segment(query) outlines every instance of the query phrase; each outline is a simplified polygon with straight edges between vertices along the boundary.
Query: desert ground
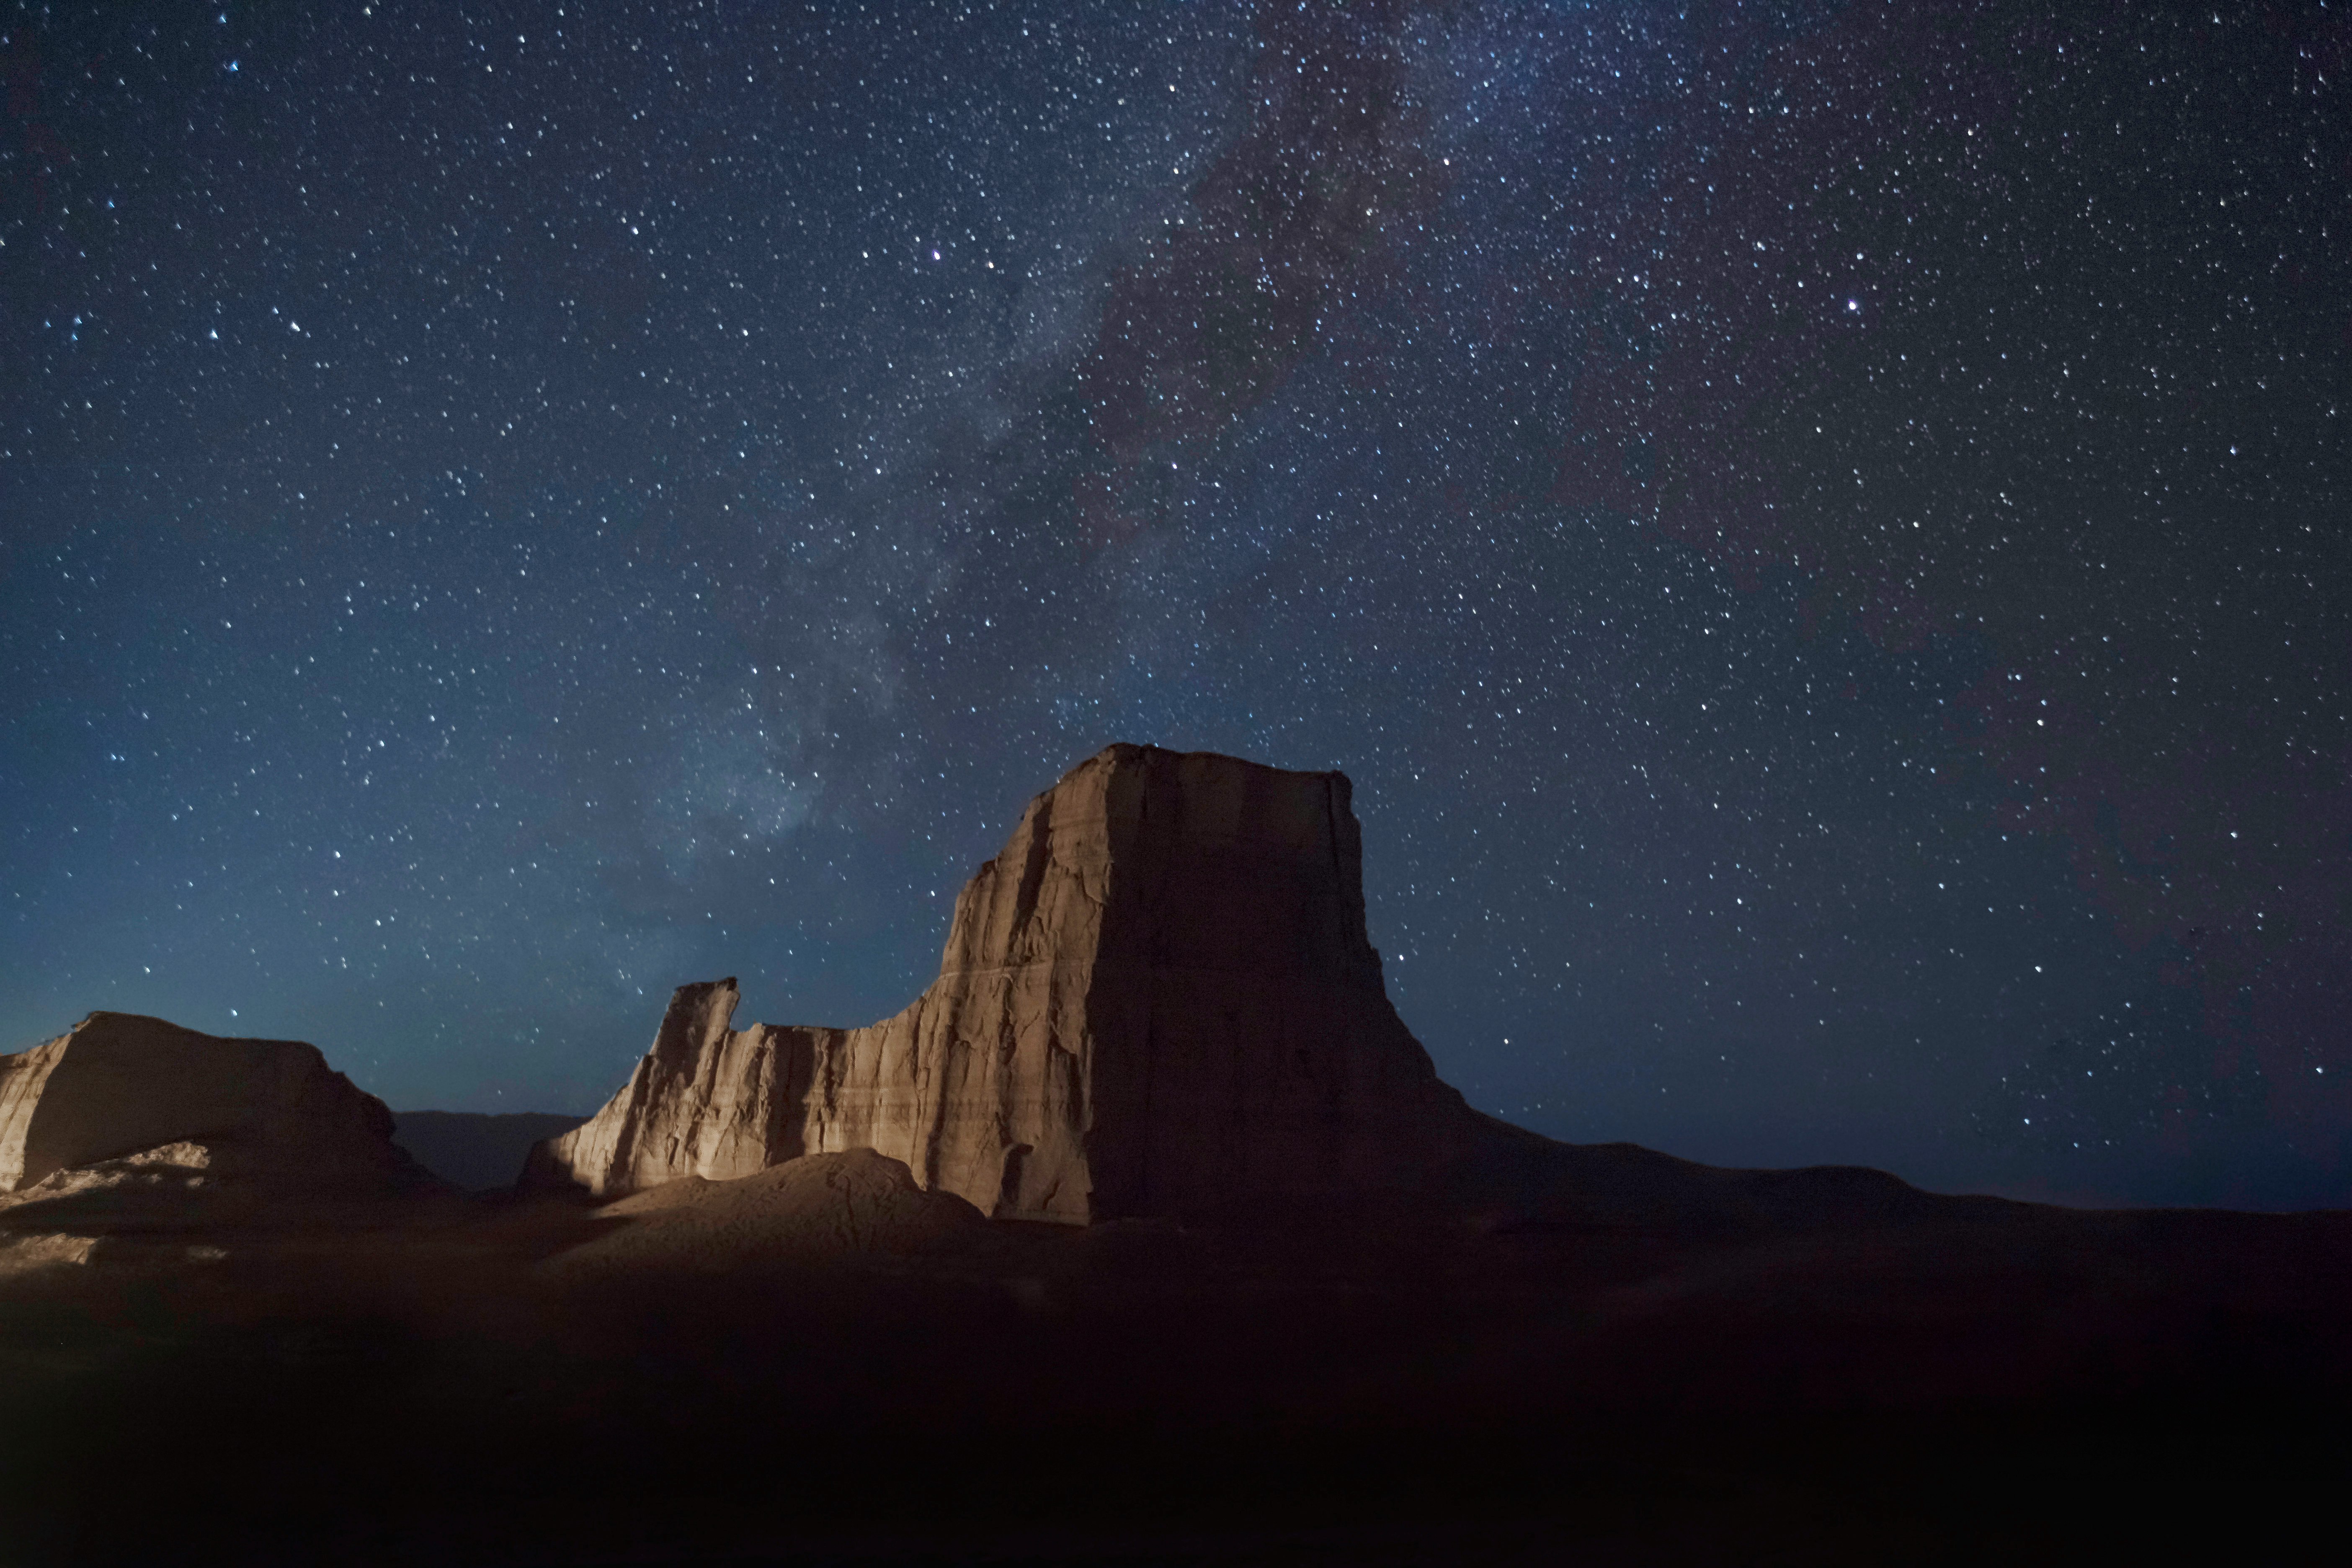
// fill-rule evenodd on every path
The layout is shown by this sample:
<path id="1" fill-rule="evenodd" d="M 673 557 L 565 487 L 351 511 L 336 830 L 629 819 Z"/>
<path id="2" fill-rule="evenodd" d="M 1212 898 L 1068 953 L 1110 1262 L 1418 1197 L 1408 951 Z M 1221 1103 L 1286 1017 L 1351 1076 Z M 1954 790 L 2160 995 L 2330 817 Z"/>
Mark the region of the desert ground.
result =
<path id="1" fill-rule="evenodd" d="M 1910 1215 L 1748 1226 L 1499 1222 L 1399 1205 L 1066 1226 L 991 1219 L 867 1152 L 814 1156 L 729 1183 L 689 1178 L 616 1201 L 440 1194 L 286 1214 L 84 1193 L 11 1212 L 17 1233 L 102 1233 L 84 1262 L 19 1261 L 0 1285 L 0 1509 L 10 1563 L 151 1562 L 187 1553 L 249 1563 L 1096 1562 L 2050 1562 L 2214 1541 L 2242 1559 L 2288 1561 L 2308 1551 L 2346 1479 L 2352 1215 L 2073 1212 L 1979 1200 Z"/>

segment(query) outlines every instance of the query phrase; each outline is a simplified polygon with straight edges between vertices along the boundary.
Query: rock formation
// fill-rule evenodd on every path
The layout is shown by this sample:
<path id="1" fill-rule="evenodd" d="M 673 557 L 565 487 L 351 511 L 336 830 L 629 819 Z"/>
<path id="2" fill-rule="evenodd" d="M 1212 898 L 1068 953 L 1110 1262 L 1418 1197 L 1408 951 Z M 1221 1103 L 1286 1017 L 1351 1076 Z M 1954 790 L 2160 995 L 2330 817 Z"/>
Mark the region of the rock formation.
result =
<path id="1" fill-rule="evenodd" d="M 385 1105 L 330 1068 L 317 1047 L 301 1042 L 215 1037 L 142 1016 L 96 1011 L 55 1040 L 0 1059 L 0 1194 L 26 1193 L 61 1181 L 76 1169 L 121 1162 L 148 1152 L 195 1151 L 163 1164 L 234 1167 L 239 1176 L 292 1183 L 319 1193 L 385 1191 L 434 1184 L 391 1140 L 394 1121 Z"/>
<path id="2" fill-rule="evenodd" d="M 1392 1010 L 1365 928 L 1360 832 L 1344 774 L 1287 772 L 1214 754 L 1115 744 L 1034 799 L 1003 850 L 960 894 L 938 980 L 897 1016 L 859 1029 L 730 1025 L 739 993 L 733 979 L 680 987 L 627 1085 L 588 1123 L 536 1149 L 526 1179 L 619 1194 L 688 1175 L 728 1180 L 811 1153 L 871 1149 L 905 1163 L 923 1186 L 956 1194 L 989 1215 L 1083 1223 L 1122 1215 L 1227 1210 L 1282 1198 L 1429 1191 L 1476 1121 Z"/>

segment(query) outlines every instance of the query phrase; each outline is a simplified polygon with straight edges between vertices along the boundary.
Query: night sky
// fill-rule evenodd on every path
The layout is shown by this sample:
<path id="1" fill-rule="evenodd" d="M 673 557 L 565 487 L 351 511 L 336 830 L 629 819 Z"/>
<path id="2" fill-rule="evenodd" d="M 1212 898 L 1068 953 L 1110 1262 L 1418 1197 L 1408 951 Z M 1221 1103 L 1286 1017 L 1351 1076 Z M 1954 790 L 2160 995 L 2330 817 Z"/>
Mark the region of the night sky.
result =
<path id="1" fill-rule="evenodd" d="M 1870 1163 L 1928 1185 L 2096 1202 L 2352 1203 L 2352 7 L 1815 4 L 1355 6 L 335 4 L 14 5 L 0 15 L 0 1050 L 33 1045 L 95 1007 L 155 1013 L 206 1031 L 305 1037 L 395 1108 L 589 1110 L 620 1083 L 678 983 L 740 974 L 746 1019 L 856 1025 L 898 1010 L 934 973 L 953 894 L 1040 788 L 1114 739 L 1348 772 L 1364 825 L 1370 929 L 1402 1016 L 1472 1103 L 1559 1138 L 1627 1139 L 1719 1163 Z"/>

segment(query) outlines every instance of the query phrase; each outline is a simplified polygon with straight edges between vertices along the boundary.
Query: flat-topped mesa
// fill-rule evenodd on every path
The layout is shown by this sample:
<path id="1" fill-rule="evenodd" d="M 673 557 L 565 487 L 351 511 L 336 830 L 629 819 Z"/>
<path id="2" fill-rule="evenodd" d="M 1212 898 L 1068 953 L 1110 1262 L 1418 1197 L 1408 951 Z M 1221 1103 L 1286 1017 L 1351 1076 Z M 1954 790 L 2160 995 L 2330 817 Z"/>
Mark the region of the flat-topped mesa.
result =
<path id="1" fill-rule="evenodd" d="M 924 1185 L 947 1189 L 997 1215 L 1073 1221 L 1231 1208 L 1288 1196 L 1427 1190 L 1468 1114 L 1390 1005 L 1365 929 L 1360 832 L 1343 774 L 1286 772 L 1223 756 L 1117 744 L 1081 764 L 1033 802 L 1003 850 L 960 894 L 939 978 L 909 1008 L 867 1028 L 729 1027 L 738 992 L 732 980 L 680 988 L 653 1046 L 619 1094 L 585 1125 L 535 1150 L 525 1178 L 621 1193 L 691 1173 L 723 1180 L 804 1154 L 870 1148 L 906 1163 Z"/>
<path id="2" fill-rule="evenodd" d="M 1288 772 L 1220 755 L 1118 744 L 1078 766 L 1033 802 L 1003 850 L 978 871 L 959 898 L 941 975 L 1045 963 L 1293 976 L 1381 989 L 1381 962 L 1367 940 L 1361 883 L 1361 832 L 1350 808 L 1351 786 L 1343 773 Z"/>
<path id="3" fill-rule="evenodd" d="M 149 1016 L 97 1011 L 60 1037 L 21 1053 L 0 1057 L 0 1194 L 26 1189 L 57 1173 L 172 1145 L 216 1143 L 235 1150 L 241 1168 L 321 1191 L 372 1192 L 432 1184 L 392 1142 L 393 1118 L 383 1104 L 328 1066 L 318 1047 L 301 1042 L 212 1037 Z"/>

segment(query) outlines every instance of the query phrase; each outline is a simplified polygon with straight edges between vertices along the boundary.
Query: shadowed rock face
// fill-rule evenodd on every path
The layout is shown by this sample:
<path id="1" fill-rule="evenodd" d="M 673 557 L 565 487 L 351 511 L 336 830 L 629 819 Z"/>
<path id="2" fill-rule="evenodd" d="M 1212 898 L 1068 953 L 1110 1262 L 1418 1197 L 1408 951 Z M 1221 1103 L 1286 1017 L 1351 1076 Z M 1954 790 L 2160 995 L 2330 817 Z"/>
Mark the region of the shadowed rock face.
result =
<path id="1" fill-rule="evenodd" d="M 1428 1190 L 1471 1118 L 1391 1007 L 1364 925 L 1360 833 L 1343 774 L 1286 772 L 1221 756 L 1118 744 L 1081 764 L 1033 802 L 1002 854 L 982 867 L 960 895 L 939 978 L 908 1009 L 864 1029 L 730 1025 L 739 994 L 732 979 L 680 987 L 629 1083 L 589 1123 L 537 1149 L 527 1179 L 624 1193 L 687 1175 L 731 1179 L 806 1154 L 870 1148 L 906 1163 L 923 1185 L 954 1193 L 992 1215 L 1072 1221 L 1234 1207 L 1269 1197 Z"/>
<path id="2" fill-rule="evenodd" d="M 241 1152 L 240 1163 L 326 1187 L 428 1181 L 392 1142 L 393 1119 L 384 1105 L 329 1068 L 317 1047 L 301 1042 L 214 1037 L 152 1017 L 97 1011 L 54 1041 L 0 1059 L 0 1194 L 31 1188 L 58 1173 L 180 1143 L 229 1144 Z"/>

